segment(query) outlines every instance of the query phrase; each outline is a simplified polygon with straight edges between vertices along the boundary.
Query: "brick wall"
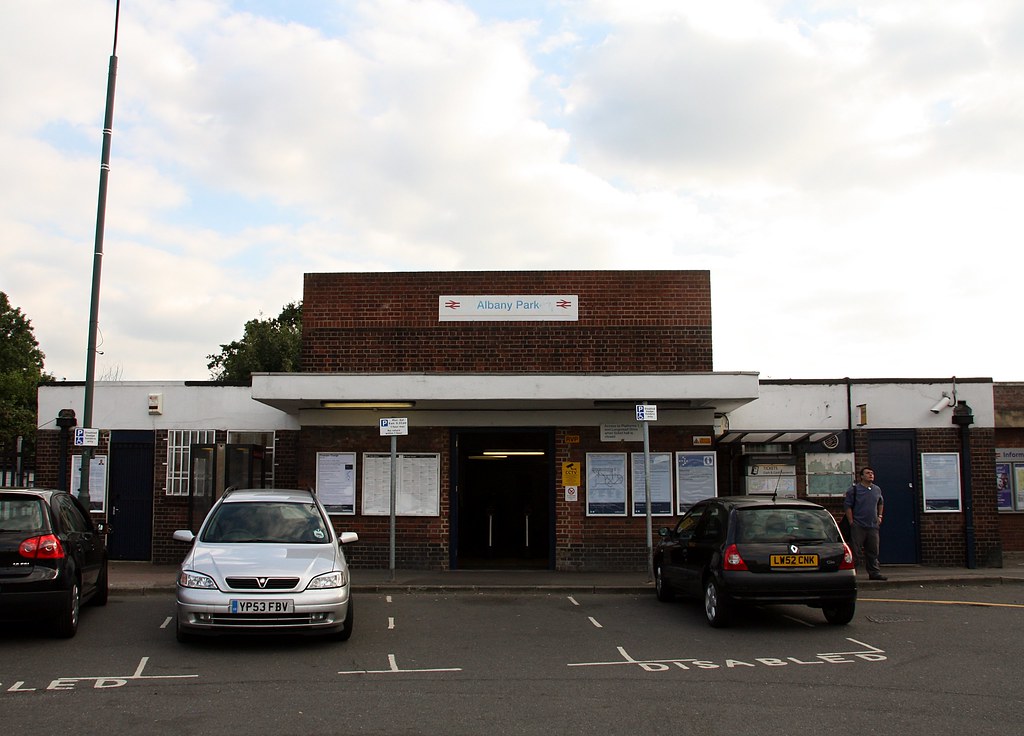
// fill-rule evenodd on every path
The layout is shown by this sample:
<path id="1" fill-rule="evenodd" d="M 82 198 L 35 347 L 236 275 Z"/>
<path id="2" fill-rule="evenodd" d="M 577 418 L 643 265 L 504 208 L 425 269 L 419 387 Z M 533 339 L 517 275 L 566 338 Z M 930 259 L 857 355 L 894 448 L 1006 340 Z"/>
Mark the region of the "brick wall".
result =
<path id="1" fill-rule="evenodd" d="M 563 271 L 555 272 L 375 273 L 305 274 L 303 304 L 303 370 L 313 372 L 565 373 L 590 372 L 704 372 L 712 370 L 712 331 L 709 271 Z M 579 322 L 439 322 L 438 297 L 446 295 L 575 294 L 579 295 Z"/>
<path id="2" fill-rule="evenodd" d="M 1024 448 L 1024 383 L 996 383 L 993 388 L 996 411 L 995 448 Z M 1000 512 L 999 517 L 999 529 L 1004 551 L 1024 552 L 1024 511 L 1017 512 Z"/>
<path id="3" fill-rule="evenodd" d="M 585 473 L 577 502 L 566 501 L 560 473 L 562 462 L 575 461 L 585 468 L 587 452 L 643 452 L 641 442 L 603 443 L 598 427 L 569 427 L 557 429 L 555 440 L 555 563 L 558 570 L 645 570 L 647 565 L 646 518 L 630 516 L 590 517 L 586 515 Z M 398 451 L 404 453 L 438 453 L 440 457 L 440 517 L 396 517 L 396 567 L 404 569 L 448 569 L 451 545 L 451 437 L 449 428 L 417 428 L 415 432 L 401 439 Z M 356 452 L 356 510 L 362 509 L 362 452 L 390 452 L 390 439 L 380 436 L 376 428 L 306 427 L 300 433 L 298 460 L 300 486 L 315 485 L 316 452 Z M 388 568 L 390 517 L 357 514 L 353 516 L 332 516 L 337 531 L 356 531 L 360 537 L 359 543 L 346 548 L 346 554 L 354 568 Z M 658 427 L 651 430 L 651 452 L 693 450 L 692 435 L 710 433 L 709 427 L 676 428 Z M 653 522 L 655 536 L 658 527 L 673 524 L 673 517 L 654 517 Z M 567 436 L 578 438 L 579 442 L 567 443 Z"/>
<path id="4" fill-rule="evenodd" d="M 337 531 L 353 531 L 359 533 L 360 543 L 346 547 L 346 555 L 354 568 L 388 568 L 390 559 L 390 516 L 361 516 L 363 463 L 362 452 L 390 453 L 390 437 L 381 437 L 377 428 L 353 428 L 305 427 L 299 433 L 297 444 L 297 478 L 299 487 L 316 487 L 316 455 L 320 452 L 354 452 L 356 456 L 356 515 L 336 515 L 331 517 Z M 418 428 L 412 435 L 400 438 L 398 453 L 438 453 L 440 457 L 440 515 L 436 517 L 396 516 L 396 567 L 403 569 L 447 569 L 449 560 L 449 491 L 450 485 L 449 434 L 446 429 Z"/>

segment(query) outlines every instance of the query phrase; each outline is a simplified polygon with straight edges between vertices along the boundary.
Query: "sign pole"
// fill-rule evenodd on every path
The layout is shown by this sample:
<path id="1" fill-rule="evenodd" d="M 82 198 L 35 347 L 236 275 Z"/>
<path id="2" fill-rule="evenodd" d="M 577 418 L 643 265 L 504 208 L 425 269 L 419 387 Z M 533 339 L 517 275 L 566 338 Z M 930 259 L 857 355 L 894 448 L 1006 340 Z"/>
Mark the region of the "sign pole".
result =
<path id="1" fill-rule="evenodd" d="M 651 471 L 649 432 L 649 424 L 645 421 L 642 426 L 643 431 L 645 479 L 646 534 L 648 573 L 648 582 L 653 581 L 653 534 L 650 479 Z"/>
<path id="2" fill-rule="evenodd" d="M 651 473 L 649 427 L 649 422 L 657 420 L 657 409 L 655 405 L 644 404 L 636 406 L 636 419 L 642 423 L 645 474 L 644 479 L 645 497 L 648 582 L 653 581 L 654 577 L 653 562 L 653 534 L 651 492 Z"/>
<path id="3" fill-rule="evenodd" d="M 397 474 L 397 435 L 391 435 L 390 484 L 390 516 L 389 539 L 389 562 L 390 578 L 393 583 L 395 579 L 396 520 Z"/>
<path id="4" fill-rule="evenodd" d="M 379 422 L 380 435 L 391 437 L 390 487 L 389 563 L 390 578 L 393 583 L 395 578 L 397 495 L 397 435 L 408 435 L 408 418 L 381 418 Z"/>

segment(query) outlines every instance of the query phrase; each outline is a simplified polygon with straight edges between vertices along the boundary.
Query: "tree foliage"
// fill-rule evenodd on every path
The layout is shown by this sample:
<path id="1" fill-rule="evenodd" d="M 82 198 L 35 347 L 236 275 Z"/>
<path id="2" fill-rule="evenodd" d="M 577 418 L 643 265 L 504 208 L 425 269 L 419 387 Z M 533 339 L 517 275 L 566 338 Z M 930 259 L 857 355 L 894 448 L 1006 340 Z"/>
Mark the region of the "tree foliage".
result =
<path id="1" fill-rule="evenodd" d="M 268 319 L 256 318 L 245 323 L 243 338 L 228 344 L 221 344 L 221 353 L 208 355 L 208 367 L 214 380 L 222 382 L 248 382 L 253 372 L 298 372 L 300 368 L 302 320 L 302 302 L 294 302 L 285 305 L 278 317 Z"/>
<path id="2" fill-rule="evenodd" d="M 36 341 L 30 320 L 17 308 L 12 306 L 6 293 L 0 291 L 0 445 L 6 453 L 15 447 L 17 437 L 23 437 L 27 448 L 34 447 L 37 412 L 37 389 L 40 383 L 54 380 L 44 370 L 44 355 Z"/>

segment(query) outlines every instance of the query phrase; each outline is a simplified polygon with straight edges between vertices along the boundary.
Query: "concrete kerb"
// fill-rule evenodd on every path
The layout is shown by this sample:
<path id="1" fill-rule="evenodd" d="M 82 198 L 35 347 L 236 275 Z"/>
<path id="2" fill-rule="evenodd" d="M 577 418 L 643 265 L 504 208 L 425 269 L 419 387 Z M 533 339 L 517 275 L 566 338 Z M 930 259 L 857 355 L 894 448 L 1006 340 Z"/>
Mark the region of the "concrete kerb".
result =
<path id="1" fill-rule="evenodd" d="M 600 593 L 651 594 L 654 586 L 643 573 L 566 573 L 550 572 L 521 575 L 504 571 L 472 571 L 470 579 L 459 580 L 460 571 L 449 572 L 397 571 L 392 580 L 388 570 L 353 570 L 353 589 L 358 593 L 419 593 L 423 594 L 488 593 L 522 594 L 527 593 L 570 594 Z M 887 581 L 870 581 L 865 574 L 858 577 L 859 594 L 868 595 L 876 591 L 924 587 L 1018 584 L 1024 583 L 1024 566 L 977 569 L 909 567 L 883 570 L 888 577 Z M 141 595 L 174 592 L 177 567 L 137 563 L 112 562 L 110 574 L 111 593 L 115 595 Z"/>

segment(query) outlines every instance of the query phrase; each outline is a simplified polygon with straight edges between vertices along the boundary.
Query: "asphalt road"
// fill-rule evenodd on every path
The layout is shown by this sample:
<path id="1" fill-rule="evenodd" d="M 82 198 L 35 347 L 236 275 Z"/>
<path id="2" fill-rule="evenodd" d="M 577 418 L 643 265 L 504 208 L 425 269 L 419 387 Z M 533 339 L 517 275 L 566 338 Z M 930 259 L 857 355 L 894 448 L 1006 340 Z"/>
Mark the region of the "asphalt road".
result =
<path id="1" fill-rule="evenodd" d="M 882 592 L 862 598 L 852 625 L 829 627 L 819 611 L 798 607 L 749 611 L 729 630 L 711 630 L 694 602 L 658 603 L 651 594 L 365 594 L 358 597 L 355 635 L 346 643 L 300 638 L 225 638 L 183 645 L 174 640 L 172 595 L 112 597 L 107 607 L 85 609 L 77 638 L 53 640 L 46 631 L 5 626 L 0 633 L 0 719 L 6 733 L 149 734 L 786 734 L 1017 734 L 1024 700 L 1018 684 L 1024 646 L 1018 633 L 1024 621 L 1024 585 L 937 587 Z"/>

